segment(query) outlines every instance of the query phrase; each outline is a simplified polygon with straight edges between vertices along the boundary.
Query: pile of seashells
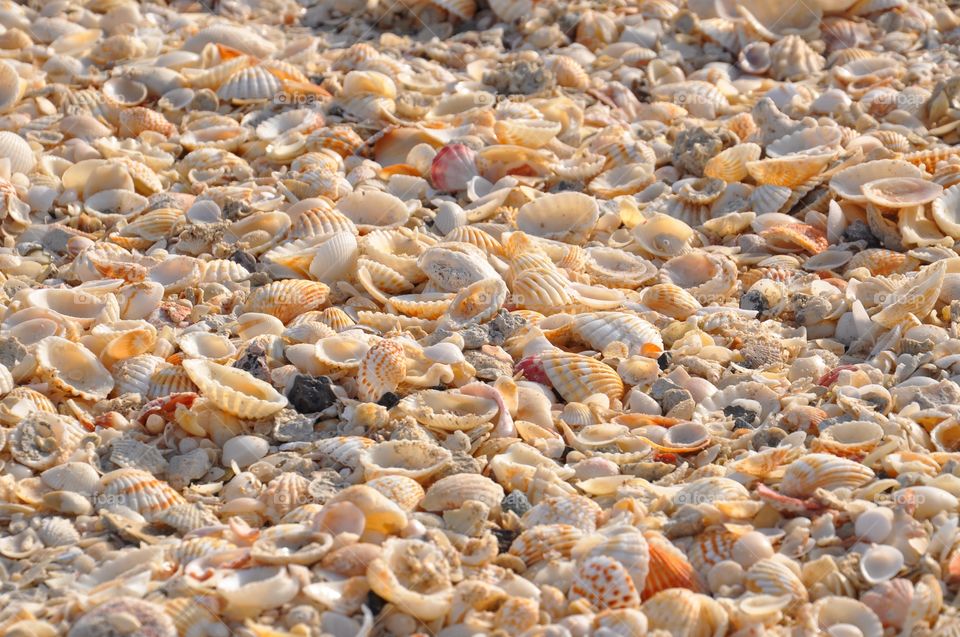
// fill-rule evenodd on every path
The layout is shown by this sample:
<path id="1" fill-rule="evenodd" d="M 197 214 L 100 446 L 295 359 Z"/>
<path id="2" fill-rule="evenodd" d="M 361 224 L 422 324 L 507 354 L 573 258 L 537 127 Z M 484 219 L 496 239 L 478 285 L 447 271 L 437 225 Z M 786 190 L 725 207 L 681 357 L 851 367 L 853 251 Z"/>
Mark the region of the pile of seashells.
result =
<path id="1" fill-rule="evenodd" d="M 0 634 L 10 637 L 355 637 L 426 635 L 441 637 L 960 636 L 960 500 L 960 14 L 935 0 L 415 0 L 222 0 L 211 5 L 100 0 L 0 1 Z"/>

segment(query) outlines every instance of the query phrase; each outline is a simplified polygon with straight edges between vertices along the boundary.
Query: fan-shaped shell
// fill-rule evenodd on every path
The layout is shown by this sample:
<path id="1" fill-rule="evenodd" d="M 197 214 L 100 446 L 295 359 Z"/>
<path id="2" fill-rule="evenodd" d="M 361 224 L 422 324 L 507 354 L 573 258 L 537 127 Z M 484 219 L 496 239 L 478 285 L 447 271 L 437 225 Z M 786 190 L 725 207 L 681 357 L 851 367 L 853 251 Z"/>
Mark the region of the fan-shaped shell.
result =
<path id="1" fill-rule="evenodd" d="M 545 195 L 521 207 L 518 212 L 516 221 L 518 229 L 529 234 L 543 238 L 578 243 L 585 239 L 592 231 L 597 222 L 599 214 L 599 208 L 595 198 L 576 192 L 564 192 Z"/>
<path id="2" fill-rule="evenodd" d="M 623 312 L 598 312 L 577 314 L 573 322 L 574 333 L 594 350 L 602 351 L 615 342 L 627 344 L 629 355 L 646 354 L 659 354 L 663 349 L 663 340 L 655 326 L 636 315 Z"/>
<path id="3" fill-rule="evenodd" d="M 568 402 L 583 402 L 590 396 L 597 393 L 604 394 L 612 400 L 618 400 L 622 397 L 624 389 L 623 382 L 614 369 L 594 358 L 555 349 L 542 353 L 541 360 L 544 372 L 555 390 Z"/>
<path id="4" fill-rule="evenodd" d="M 125 506 L 139 513 L 149 520 L 155 519 L 168 509 L 186 502 L 182 496 L 165 482 L 156 478 L 148 472 L 131 468 L 123 468 L 107 473 L 100 479 L 98 501 L 101 507 Z"/>
<path id="5" fill-rule="evenodd" d="M 673 257 L 686 251 L 692 243 L 695 233 L 688 225 L 677 219 L 664 214 L 656 214 L 633 227 L 632 233 L 639 248 L 654 257 L 665 258 Z"/>
<path id="6" fill-rule="evenodd" d="M 874 180 L 861 185 L 862 194 L 869 202 L 879 206 L 897 209 L 924 205 L 933 201 L 939 197 L 943 191 L 943 187 L 936 183 L 917 178 L 907 178 L 900 177 Z"/>
<path id="7" fill-rule="evenodd" d="M 828 454 L 817 453 L 806 455 L 791 463 L 784 474 L 781 490 L 784 494 L 799 497 L 809 497 L 819 488 L 830 490 L 838 488 L 853 488 L 861 486 L 875 477 L 873 471 L 857 462 Z"/>
<path id="8" fill-rule="evenodd" d="M 281 322 L 286 323 L 298 315 L 311 310 L 317 309 L 327 302 L 329 291 L 328 286 L 322 283 L 299 280 L 280 280 L 257 288 L 248 298 L 244 307 L 245 312 L 263 313 L 277 317 Z"/>
<path id="9" fill-rule="evenodd" d="M 383 339 L 368 350 L 361 361 L 357 376 L 358 396 L 361 400 L 372 402 L 378 400 L 387 392 L 395 391 L 406 375 L 406 358 L 402 344 L 395 340 Z"/>
<path id="10" fill-rule="evenodd" d="M 28 174 L 33 169 L 37 162 L 34 152 L 28 143 L 20 136 L 7 130 L 0 132 L 0 159 L 10 159 L 11 172 Z"/>
<path id="11" fill-rule="evenodd" d="M 479 474 L 469 473 L 462 473 L 442 478 L 428 488 L 425 496 L 420 505 L 426 511 L 444 511 L 461 508 L 465 502 L 472 500 L 481 502 L 492 509 L 497 508 L 504 496 L 504 491 L 502 487 L 491 479 Z"/>
<path id="12" fill-rule="evenodd" d="M 254 377 L 250 373 L 243 370 L 218 364 L 207 360 L 185 360 L 182 365 L 187 374 L 205 396 L 225 412 L 242 418 L 251 419 L 264 418 L 273 414 L 287 405 L 287 399 L 270 385 Z"/>

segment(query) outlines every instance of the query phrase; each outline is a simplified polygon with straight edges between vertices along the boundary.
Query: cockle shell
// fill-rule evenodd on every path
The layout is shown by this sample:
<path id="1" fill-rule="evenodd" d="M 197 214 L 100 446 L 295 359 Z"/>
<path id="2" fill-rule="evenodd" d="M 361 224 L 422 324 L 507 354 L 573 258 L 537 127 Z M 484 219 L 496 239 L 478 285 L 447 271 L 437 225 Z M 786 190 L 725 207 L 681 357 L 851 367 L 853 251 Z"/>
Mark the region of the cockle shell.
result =
<path id="1" fill-rule="evenodd" d="M 607 395 L 611 400 L 619 400 L 623 394 L 623 383 L 616 371 L 595 359 L 581 355 L 554 349 L 541 354 L 539 364 L 552 387 L 568 402 L 582 402 L 591 395 L 599 393 Z"/>
<path id="2" fill-rule="evenodd" d="M 543 196 L 521 207 L 518 212 L 516 222 L 519 230 L 539 237 L 576 243 L 586 238 L 596 225 L 599 213 L 597 202 L 593 198 L 581 193 L 566 192 Z"/>
<path id="3" fill-rule="evenodd" d="M 620 608 L 635 608 L 640 606 L 640 596 L 627 569 L 613 558 L 605 555 L 597 555 L 586 558 L 579 566 L 570 589 L 572 601 L 583 598 L 595 609 Z"/>
<path id="4" fill-rule="evenodd" d="M 791 463 L 784 474 L 781 490 L 784 494 L 797 497 L 809 497 L 818 489 L 854 488 L 863 485 L 874 477 L 873 471 L 857 462 L 828 454 L 815 453 L 807 455 Z"/>
<path id="5" fill-rule="evenodd" d="M 671 589 L 660 592 L 645 601 L 640 608 L 647 618 L 651 629 L 660 630 L 670 634 L 685 637 L 708 637 L 725 634 L 728 629 L 728 619 L 726 610 L 716 601 L 705 595 L 697 594 L 684 589 Z"/>
<path id="6" fill-rule="evenodd" d="M 407 365 L 403 347 L 399 342 L 389 339 L 383 339 L 368 350 L 361 360 L 357 375 L 358 397 L 362 400 L 371 402 L 378 400 L 384 393 L 395 391 L 406 375 Z"/>
<path id="7" fill-rule="evenodd" d="M 441 478 L 427 489 L 426 494 L 420 505 L 426 511 L 445 511 L 462 507 L 466 501 L 471 500 L 481 502 L 492 509 L 497 507 L 504 496 L 504 491 L 501 486 L 489 478 L 478 474 L 462 473 Z"/>
<path id="8" fill-rule="evenodd" d="M 573 320 L 572 327 L 575 335 L 595 350 L 602 351 L 615 342 L 627 344 L 629 354 L 659 355 L 663 348 L 663 341 L 658 330 L 649 322 L 633 314 L 617 312 L 598 312 L 577 315 Z"/>
<path id="9" fill-rule="evenodd" d="M 139 513 L 149 520 L 156 518 L 169 508 L 186 502 L 183 497 L 165 482 L 156 478 L 148 472 L 130 468 L 122 468 L 106 474 L 100 480 L 98 498 L 99 506 L 106 508 L 117 506 L 125 506 Z"/>
<path id="10" fill-rule="evenodd" d="M 286 323 L 296 316 L 305 312 L 319 308 L 327 302 L 329 292 L 329 288 L 323 283 L 298 280 L 282 280 L 267 284 L 256 289 L 248 298 L 244 307 L 245 311 L 275 315 L 281 322 Z"/>
<path id="11" fill-rule="evenodd" d="M 521 533 L 512 543 L 509 550 L 510 554 L 520 557 L 528 567 L 533 566 L 553 556 L 569 557 L 577 543 L 583 539 L 584 535 L 581 531 L 572 526 L 564 524 L 542 524 L 533 527 Z"/>
<path id="12" fill-rule="evenodd" d="M 268 384 L 254 377 L 249 373 L 243 370 L 218 364 L 208 360 L 197 359 L 183 361 L 183 367 L 187 374 L 200 390 L 202 394 L 224 411 L 242 418 L 255 419 L 266 417 L 278 411 L 287 405 L 287 399 Z"/>

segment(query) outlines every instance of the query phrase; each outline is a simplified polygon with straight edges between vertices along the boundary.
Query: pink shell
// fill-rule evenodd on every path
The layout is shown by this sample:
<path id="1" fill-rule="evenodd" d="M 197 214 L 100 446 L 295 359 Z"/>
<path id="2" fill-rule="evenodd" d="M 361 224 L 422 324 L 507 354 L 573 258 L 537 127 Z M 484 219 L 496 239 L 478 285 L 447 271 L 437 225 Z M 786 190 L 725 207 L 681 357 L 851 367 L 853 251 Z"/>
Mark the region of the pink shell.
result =
<path id="1" fill-rule="evenodd" d="M 442 148 L 434 158 L 431 167 L 431 178 L 435 188 L 445 191 L 455 191 L 465 189 L 469 180 L 479 174 L 476 165 L 476 152 L 464 144 L 451 144 Z"/>

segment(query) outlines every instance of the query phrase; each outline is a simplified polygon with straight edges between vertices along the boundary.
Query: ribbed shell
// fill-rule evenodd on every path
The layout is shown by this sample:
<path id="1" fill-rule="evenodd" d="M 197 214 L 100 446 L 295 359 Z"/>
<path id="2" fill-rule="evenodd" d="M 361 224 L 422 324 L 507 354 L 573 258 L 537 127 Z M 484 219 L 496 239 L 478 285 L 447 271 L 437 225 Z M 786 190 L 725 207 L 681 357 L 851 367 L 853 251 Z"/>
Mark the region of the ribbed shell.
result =
<path id="1" fill-rule="evenodd" d="M 261 66 L 241 69 L 235 73 L 218 88 L 217 93 L 222 100 L 229 100 L 238 103 L 243 103 L 267 100 L 271 99 L 278 95 L 283 86 L 279 79 L 268 70 Z"/>
<path id="2" fill-rule="evenodd" d="M 662 352 L 664 345 L 658 329 L 652 324 L 636 315 L 623 312 L 596 312 L 594 313 L 578 314 L 573 321 L 573 328 L 575 336 L 596 351 L 602 351 L 616 341 L 626 344 L 630 355 L 650 353 L 651 346 Z"/>
<path id="3" fill-rule="evenodd" d="M 195 392 L 199 390 L 189 376 L 184 368 L 178 365 L 161 365 L 151 376 L 146 392 L 147 399 L 151 400 L 176 393 Z"/>
<path id="4" fill-rule="evenodd" d="M 398 475 L 384 475 L 368 481 L 365 484 L 379 492 L 394 502 L 404 510 L 408 512 L 415 510 L 426 495 L 423 487 L 415 480 L 409 477 Z"/>
<path id="5" fill-rule="evenodd" d="M 429 511 L 443 511 L 460 508 L 466 501 L 471 500 L 482 502 L 492 509 L 497 507 L 504 496 L 504 491 L 502 487 L 491 479 L 479 474 L 467 473 L 462 473 L 442 478 L 428 488 L 425 496 L 421 503 L 423 509 Z"/>
<path id="6" fill-rule="evenodd" d="M 583 560 L 576 572 L 570 590 L 571 600 L 584 599 L 596 610 L 623 608 L 638 608 L 640 604 L 640 596 L 627 569 L 610 556 L 596 555 Z"/>
<path id="7" fill-rule="evenodd" d="M 699 576 L 684 553 L 670 542 L 666 537 L 655 531 L 648 531 L 643 534 L 648 542 L 649 552 L 649 570 L 643 593 L 643 599 L 648 599 L 661 591 L 672 588 L 683 588 L 698 592 L 704 589 Z"/>
<path id="8" fill-rule="evenodd" d="M 388 339 L 383 339 L 371 348 L 364 356 L 361 362 L 357 377 L 358 397 L 362 400 L 371 402 L 379 400 L 384 393 L 395 391 L 406 375 L 406 359 L 403 346 L 399 342 Z"/>
<path id="9" fill-rule="evenodd" d="M 785 563 L 788 559 L 781 556 L 770 557 L 755 562 L 746 573 L 745 584 L 747 590 L 757 594 L 763 594 L 775 596 L 788 595 L 795 601 L 807 601 L 808 593 L 806 587 L 800 577 Z"/>
<path id="10" fill-rule="evenodd" d="M 256 378 L 248 372 L 241 369 L 218 364 L 208 360 L 184 360 L 183 366 L 190 378 L 198 387 L 201 393 L 218 407 L 230 414 L 246 419 L 258 419 L 267 417 L 275 413 L 287 405 L 287 398 L 278 392 L 269 384 Z"/>
<path id="11" fill-rule="evenodd" d="M 273 282 L 255 289 L 246 302 L 243 311 L 264 313 L 275 316 L 285 324 L 299 314 L 319 308 L 327 302 L 330 289 L 323 283 L 301 280 L 290 279 Z"/>
<path id="12" fill-rule="evenodd" d="M 148 520 L 154 520 L 166 510 L 176 505 L 185 504 L 185 499 L 165 482 L 156 478 L 148 472 L 130 468 L 122 468 L 106 474 L 101 478 L 99 495 L 97 497 L 99 506 L 108 508 L 112 506 L 125 506 L 141 514 Z"/>
<path id="13" fill-rule="evenodd" d="M 599 393 L 605 394 L 612 400 L 618 400 L 623 397 L 624 387 L 623 382 L 615 370 L 598 360 L 585 356 L 554 349 L 541 354 L 541 361 L 545 372 L 555 390 L 568 402 L 582 402 L 592 395 Z"/>
<path id="14" fill-rule="evenodd" d="M 569 557 L 574 547 L 583 537 L 583 533 L 578 529 L 572 526 L 562 524 L 538 525 L 523 532 L 515 538 L 509 549 L 510 554 L 520 557 L 528 567 L 532 566 L 553 556 L 558 557 Z"/>
<path id="15" fill-rule="evenodd" d="M 811 497 L 817 489 L 855 488 L 864 485 L 875 477 L 871 469 L 855 461 L 827 454 L 807 454 L 790 464 L 784 475 L 780 489 L 785 495 L 796 497 Z"/>
<path id="16" fill-rule="evenodd" d="M 525 528 L 532 528 L 540 525 L 559 524 L 571 525 L 586 533 L 591 533 L 596 530 L 602 511 L 601 507 L 591 499 L 580 495 L 566 495 L 547 498 L 539 502 L 523 515 L 522 523 Z"/>

